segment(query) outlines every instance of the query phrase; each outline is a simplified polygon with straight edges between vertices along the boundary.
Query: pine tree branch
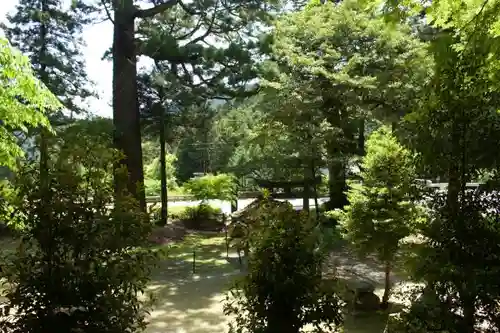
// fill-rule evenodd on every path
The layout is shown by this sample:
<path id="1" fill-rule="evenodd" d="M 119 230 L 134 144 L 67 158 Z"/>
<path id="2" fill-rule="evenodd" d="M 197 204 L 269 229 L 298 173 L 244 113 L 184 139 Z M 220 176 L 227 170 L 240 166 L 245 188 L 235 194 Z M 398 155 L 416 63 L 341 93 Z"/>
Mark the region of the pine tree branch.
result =
<path id="1" fill-rule="evenodd" d="M 148 9 L 138 9 L 135 14 L 134 16 L 137 18 L 149 18 L 161 13 L 165 11 L 170 8 L 171 8 L 180 3 L 180 1 L 178 0 L 168 0 L 166 2 Z"/>
<path id="2" fill-rule="evenodd" d="M 114 20 L 112 18 L 108 8 L 104 0 L 101 0 L 102 6 L 104 7 L 107 17 L 113 24 L 114 26 Z"/>

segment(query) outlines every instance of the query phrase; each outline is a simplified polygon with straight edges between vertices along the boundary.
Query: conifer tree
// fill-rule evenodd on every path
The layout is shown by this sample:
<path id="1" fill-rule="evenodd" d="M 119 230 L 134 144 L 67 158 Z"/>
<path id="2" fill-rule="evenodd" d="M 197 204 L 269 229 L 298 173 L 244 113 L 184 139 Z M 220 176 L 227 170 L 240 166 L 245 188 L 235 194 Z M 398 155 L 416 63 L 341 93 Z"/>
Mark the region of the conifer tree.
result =
<path id="1" fill-rule="evenodd" d="M 113 60 L 113 116 L 115 128 L 115 146 L 124 153 L 124 159 L 119 163 L 128 169 L 127 178 L 116 181 L 117 191 L 122 191 L 118 186 L 127 187 L 141 203 L 141 209 L 146 210 L 145 198 L 143 189 L 144 179 L 142 160 L 140 117 L 138 101 L 137 70 L 137 56 L 142 55 L 170 63 L 175 63 L 181 67 L 186 65 L 190 74 L 185 76 L 179 71 L 180 79 L 176 83 L 184 78 L 195 81 L 200 65 L 189 71 L 189 67 L 200 64 L 207 52 L 214 52 L 213 48 L 205 49 L 203 45 L 229 41 L 231 46 L 240 41 L 240 36 L 249 35 L 251 31 L 258 31 L 259 25 L 268 21 L 270 11 L 274 9 L 276 1 L 258 0 L 203 1 L 185 2 L 178 0 L 155 0 L 145 1 L 123 0 L 116 1 L 102 0 L 105 11 L 114 25 L 112 56 Z M 214 68 L 213 63 L 207 63 L 207 67 L 203 69 L 202 75 Z M 230 62 L 227 66 L 239 69 L 240 63 Z M 166 22 L 173 23 L 174 30 L 169 32 Z M 142 23 L 142 28 L 136 31 L 136 23 Z M 218 53 L 214 55 L 225 60 L 222 54 Z M 178 32 L 187 32 L 179 36 L 175 37 Z M 242 73 L 247 74 L 246 68 Z"/>
<path id="2" fill-rule="evenodd" d="M 88 80 L 81 52 L 83 46 L 82 33 L 83 26 L 90 22 L 91 7 L 81 0 L 77 0 L 70 3 L 60 0 L 19 0 L 14 13 L 7 16 L 8 23 L 2 27 L 9 41 L 29 58 L 37 76 L 71 113 L 79 113 L 83 111 L 74 102 L 89 97 L 93 94 L 88 88 Z"/>
<path id="3" fill-rule="evenodd" d="M 412 224 L 418 218 L 418 207 L 412 199 L 413 187 L 415 173 L 410 152 L 400 144 L 387 127 L 383 127 L 370 136 L 366 144 L 366 155 L 363 159 L 361 176 L 362 183 L 352 184 L 347 194 L 349 204 L 338 216 L 346 232 L 346 236 L 362 254 L 375 253 L 385 265 L 385 290 L 381 305 L 387 307 L 391 288 L 390 277 L 394 260 L 399 248 L 400 240 L 410 235 Z"/>

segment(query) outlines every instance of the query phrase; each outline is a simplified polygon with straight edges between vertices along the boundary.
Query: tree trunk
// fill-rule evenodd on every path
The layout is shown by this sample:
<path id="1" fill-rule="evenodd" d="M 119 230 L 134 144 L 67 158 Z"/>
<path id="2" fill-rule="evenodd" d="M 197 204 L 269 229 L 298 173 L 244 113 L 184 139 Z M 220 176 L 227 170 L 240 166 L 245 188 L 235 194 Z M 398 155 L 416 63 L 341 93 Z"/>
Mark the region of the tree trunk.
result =
<path id="1" fill-rule="evenodd" d="M 330 200 L 327 208 L 330 210 L 338 208 L 342 208 L 346 205 L 347 201 L 345 193 L 346 187 L 346 177 L 345 166 L 342 161 L 337 160 L 330 163 L 328 168 L 329 170 L 329 196 Z M 333 155 L 331 158 L 335 158 Z"/>
<path id="2" fill-rule="evenodd" d="M 316 221 L 319 221 L 320 216 L 319 210 L 318 195 L 316 179 L 316 168 L 315 163 L 313 158 L 311 161 L 311 169 L 310 171 L 312 175 L 313 179 L 313 187 L 314 203 L 315 207 Z"/>
<path id="3" fill-rule="evenodd" d="M 167 187 L 166 160 L 166 156 L 165 119 L 164 110 L 159 105 L 160 118 L 159 116 L 160 124 L 159 136 L 160 138 L 160 162 L 161 194 L 161 211 L 160 224 L 164 227 L 167 223 L 168 208 Z"/>
<path id="4" fill-rule="evenodd" d="M 393 133 L 397 130 L 398 126 L 398 122 L 396 121 L 392 121 L 391 124 L 391 132 Z"/>
<path id="5" fill-rule="evenodd" d="M 463 319 L 461 327 L 463 333 L 475 333 L 476 312 L 475 301 L 473 296 L 466 291 L 460 293 L 460 296 L 463 309 Z"/>
<path id="6" fill-rule="evenodd" d="M 303 211 L 309 213 L 310 209 L 309 203 L 310 197 L 310 187 L 308 179 L 309 179 L 309 168 L 304 168 L 303 178 L 304 182 L 303 191 Z"/>
<path id="7" fill-rule="evenodd" d="M 123 175 L 115 171 L 115 188 L 117 197 L 126 189 L 138 202 L 142 211 L 146 213 L 146 205 L 144 187 L 144 182 L 140 128 L 139 113 L 137 97 L 136 66 L 135 33 L 134 18 L 135 8 L 132 0 L 114 1 L 113 64 L 113 118 L 115 130 L 114 137 L 114 144 L 124 155 L 117 167 L 126 167 L 127 172 Z"/>
<path id="8" fill-rule="evenodd" d="M 365 118 L 361 118 L 360 121 L 358 132 L 358 149 L 360 157 L 365 155 Z"/>
<path id="9" fill-rule="evenodd" d="M 387 309 L 389 306 L 389 300 L 391 288 L 391 282 L 390 278 L 391 272 L 391 263 L 386 261 L 385 266 L 385 279 L 384 288 L 385 286 L 384 293 L 382 298 L 381 307 L 383 309 Z"/>
<path id="10" fill-rule="evenodd" d="M 461 158 L 460 160 L 461 152 L 461 138 L 459 126 L 455 118 L 452 125 L 451 142 L 451 152 L 448 164 L 448 177 L 447 200 L 448 210 L 451 221 L 455 220 L 458 215 L 460 208 L 459 199 L 459 195 L 462 185 L 462 181 L 460 173 L 461 165 L 460 166 Z"/>
<path id="11" fill-rule="evenodd" d="M 39 35 L 41 43 L 38 55 L 39 69 L 38 74 L 40 79 L 44 84 L 48 85 L 49 78 L 47 72 L 47 66 L 46 62 L 47 58 L 47 47 L 46 40 L 48 32 L 47 29 L 47 25 L 45 21 L 45 16 L 49 11 L 47 1 L 41 1 L 41 8 L 44 18 L 41 22 L 40 29 L 40 35 Z M 49 174 L 48 173 L 48 161 L 49 157 L 48 148 L 48 132 L 43 128 L 41 128 L 40 137 L 40 180 L 42 191 L 47 192 Z M 42 206 L 46 207 L 43 203 L 45 199 L 46 195 L 42 193 Z"/>

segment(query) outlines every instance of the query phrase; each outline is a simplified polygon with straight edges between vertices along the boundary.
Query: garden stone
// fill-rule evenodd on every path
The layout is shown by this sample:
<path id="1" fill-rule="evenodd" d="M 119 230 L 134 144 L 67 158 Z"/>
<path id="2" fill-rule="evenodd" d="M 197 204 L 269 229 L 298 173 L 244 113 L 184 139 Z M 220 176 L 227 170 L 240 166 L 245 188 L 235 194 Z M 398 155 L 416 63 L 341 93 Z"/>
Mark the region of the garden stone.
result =
<path id="1" fill-rule="evenodd" d="M 354 285 L 354 289 L 357 295 L 358 295 L 361 293 L 373 293 L 375 290 L 375 286 L 374 284 L 367 281 L 359 281 Z"/>
<path id="2" fill-rule="evenodd" d="M 372 292 L 363 292 L 359 293 L 358 291 L 355 304 L 355 308 L 356 310 L 367 311 L 374 311 L 379 310 L 380 306 L 380 299 L 377 295 Z"/>

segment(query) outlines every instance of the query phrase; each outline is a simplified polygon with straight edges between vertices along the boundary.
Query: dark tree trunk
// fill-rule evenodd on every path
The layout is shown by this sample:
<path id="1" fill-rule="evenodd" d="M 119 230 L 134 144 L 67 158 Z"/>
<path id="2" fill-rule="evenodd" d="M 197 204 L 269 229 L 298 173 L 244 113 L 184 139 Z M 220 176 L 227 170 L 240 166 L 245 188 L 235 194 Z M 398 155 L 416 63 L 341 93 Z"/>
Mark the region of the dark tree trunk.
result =
<path id="1" fill-rule="evenodd" d="M 328 210 L 339 208 L 342 208 L 347 202 L 344 191 L 346 190 L 346 165 L 341 158 L 341 157 L 345 152 L 341 142 L 330 142 L 328 149 L 328 157 L 329 161 L 328 165 L 329 175 L 329 201 L 325 205 Z M 351 138 L 352 135 L 343 122 L 349 120 L 345 119 L 342 119 L 342 105 L 330 98 L 325 99 L 323 107 L 330 125 L 343 130 L 345 138 Z M 329 88 L 327 83 L 325 89 L 329 89 Z"/>
<path id="2" fill-rule="evenodd" d="M 339 208 L 343 208 L 347 203 L 345 192 L 346 188 L 346 175 L 345 164 L 341 161 L 338 160 L 330 162 L 328 169 L 329 169 L 329 196 L 330 200 L 327 207 L 329 210 Z M 332 154 L 331 158 L 339 157 Z"/>
<path id="3" fill-rule="evenodd" d="M 463 333 L 475 333 L 476 314 L 475 297 L 466 290 L 462 290 L 464 291 L 460 292 L 461 304 L 463 308 L 463 319 L 461 327 Z"/>
<path id="4" fill-rule="evenodd" d="M 386 262 L 385 265 L 385 275 L 384 288 L 384 292 L 381 303 L 381 308 L 386 310 L 389 306 L 389 300 L 391 288 L 391 282 L 390 278 L 391 272 L 391 266 L 390 262 Z"/>
<path id="5" fill-rule="evenodd" d="M 123 0 L 114 2 L 113 66 L 113 117 L 115 130 L 114 141 L 115 145 L 124 155 L 118 166 L 127 168 L 127 175 L 121 175 L 115 172 L 115 188 L 118 196 L 125 189 L 138 200 L 142 211 L 146 213 L 146 205 L 144 187 L 144 182 L 139 114 L 137 97 L 136 66 L 135 34 L 134 17 L 136 10 L 132 0 Z"/>
<path id="6" fill-rule="evenodd" d="M 358 132 L 358 149 L 360 157 L 365 155 L 365 119 L 361 117 Z"/>
<path id="7" fill-rule="evenodd" d="M 452 125 L 451 142 L 451 152 L 448 164 L 448 178 L 447 199 L 448 211 L 451 221 L 455 220 L 458 215 L 460 207 L 459 200 L 459 195 L 462 185 L 462 178 L 460 174 L 461 166 L 460 164 L 461 160 L 461 135 L 459 127 L 460 127 L 455 119 Z"/>
<path id="8" fill-rule="evenodd" d="M 313 188 L 314 202 L 315 208 L 316 220 L 319 221 L 319 210 L 318 195 L 316 179 L 316 168 L 315 163 L 313 158 L 311 161 L 311 169 L 310 171 L 312 175 L 313 181 Z"/>
<path id="9" fill-rule="evenodd" d="M 40 137 L 40 178 L 42 189 L 42 191 L 47 191 L 49 173 L 48 169 L 49 167 L 48 162 L 49 158 L 48 147 L 48 135 L 47 131 L 43 128 L 41 128 Z M 47 58 L 47 47 L 46 40 L 48 32 L 46 23 L 43 20 L 40 26 L 40 39 L 41 43 L 38 55 L 39 66 L 39 77 L 42 82 L 47 85 L 49 84 L 49 80 L 47 72 L 47 66 L 46 62 Z M 41 5 L 42 13 L 47 14 L 49 9 L 47 5 L 47 1 L 42 1 Z M 44 194 L 42 194 L 42 201 L 46 199 Z M 41 204 L 44 206 L 46 204 Z"/>
<path id="10" fill-rule="evenodd" d="M 308 180 L 309 179 L 310 179 L 309 175 L 310 171 L 309 168 L 304 168 L 304 174 L 303 172 L 304 178 L 303 176 L 304 181 L 303 194 L 303 211 L 309 213 L 310 209 L 309 202 L 311 194 L 310 191 L 310 186 Z"/>
<path id="11" fill-rule="evenodd" d="M 160 105 L 159 109 L 160 115 L 159 113 L 160 127 L 159 133 L 160 141 L 160 162 L 161 194 L 161 211 L 160 224 L 164 226 L 167 224 L 168 201 L 167 194 L 167 185 L 166 162 L 166 152 L 165 124 L 165 118 L 164 111 Z"/>
<path id="12" fill-rule="evenodd" d="M 393 133 L 397 130 L 398 126 L 398 122 L 396 121 L 392 121 L 391 124 L 391 130 Z"/>

